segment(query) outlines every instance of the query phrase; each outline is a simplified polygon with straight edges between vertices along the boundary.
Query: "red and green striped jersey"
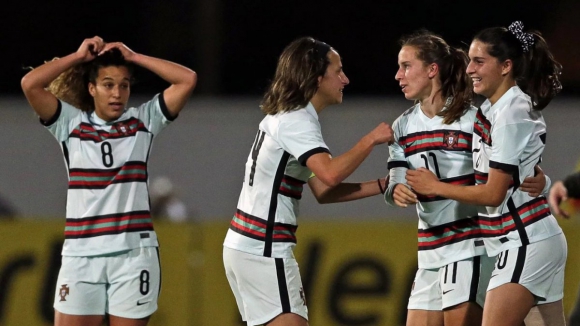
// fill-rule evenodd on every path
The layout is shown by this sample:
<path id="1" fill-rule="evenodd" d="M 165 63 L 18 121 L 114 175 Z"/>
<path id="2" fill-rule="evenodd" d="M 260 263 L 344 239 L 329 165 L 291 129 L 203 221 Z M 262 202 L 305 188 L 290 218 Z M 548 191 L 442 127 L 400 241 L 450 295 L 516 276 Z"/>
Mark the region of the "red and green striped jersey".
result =
<path id="1" fill-rule="evenodd" d="M 478 184 L 486 183 L 490 168 L 499 169 L 512 175 L 512 180 L 503 202 L 497 207 L 478 207 L 483 240 L 489 255 L 496 255 L 503 251 L 536 242 L 558 234 L 562 232 L 556 220 L 551 214 L 545 197 L 531 197 L 520 189 L 520 185 L 526 177 L 534 175 L 534 166 L 540 163 L 546 140 L 546 125 L 541 112 L 533 109 L 531 99 L 519 87 L 515 86 L 509 89 L 493 106 L 487 99 L 481 106 L 474 124 L 474 134 L 473 143 L 474 149 L 473 166 Z"/>
<path id="2" fill-rule="evenodd" d="M 247 159 L 244 180 L 236 211 L 231 221 L 224 243 L 225 247 L 261 256 L 277 258 L 293 258 L 293 249 L 296 244 L 297 215 L 304 185 L 312 174 L 305 161 L 312 155 L 323 152 L 330 153 L 323 139 L 317 114 L 311 103 L 308 106 L 293 111 L 266 116 L 262 121 Z"/>
<path id="3" fill-rule="evenodd" d="M 128 108 L 119 119 L 112 122 L 104 122 L 93 112 L 84 112 L 60 100 L 54 117 L 49 121 L 43 122 L 61 144 L 69 176 L 66 216 L 65 239 L 62 253 L 66 256 L 88 256 L 99 255 L 142 247 L 158 246 L 157 237 L 153 228 L 149 204 L 147 163 L 154 137 L 170 123 L 172 119 L 166 108 L 162 95 L 156 95 L 153 99 L 138 107 Z"/>
<path id="4" fill-rule="evenodd" d="M 416 104 L 400 116 L 393 124 L 395 143 L 389 146 L 390 156 L 388 162 L 390 173 L 389 185 L 385 195 L 386 202 L 394 206 L 392 195 L 396 184 L 406 184 L 405 171 L 409 169 L 427 168 L 437 175 L 441 181 L 458 185 L 474 185 L 475 179 L 472 162 L 472 143 L 474 122 L 477 109 L 471 106 L 459 120 L 445 125 L 441 116 L 427 117 L 420 108 L 420 104 Z M 463 204 L 456 201 L 440 197 L 419 195 L 416 208 L 419 219 L 418 224 L 418 268 L 438 268 L 457 261 L 484 254 L 485 252 L 477 221 L 477 210 L 475 206 Z"/>

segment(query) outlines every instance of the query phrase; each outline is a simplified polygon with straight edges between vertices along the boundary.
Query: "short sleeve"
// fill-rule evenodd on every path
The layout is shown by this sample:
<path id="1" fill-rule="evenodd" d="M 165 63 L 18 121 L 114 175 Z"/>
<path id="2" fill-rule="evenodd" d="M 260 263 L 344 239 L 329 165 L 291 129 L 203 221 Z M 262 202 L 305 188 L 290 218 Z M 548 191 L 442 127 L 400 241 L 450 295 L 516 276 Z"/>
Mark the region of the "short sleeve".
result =
<path id="1" fill-rule="evenodd" d="M 134 110 L 139 120 L 146 124 L 147 129 L 155 135 L 156 135 L 174 120 L 177 117 L 171 117 L 166 107 L 162 93 L 156 95 L 149 101 L 143 104 L 136 108 L 132 108 L 129 110 Z"/>
<path id="2" fill-rule="evenodd" d="M 492 152 L 490 158 L 490 167 L 503 170 L 510 173 L 516 171 L 520 163 L 520 160 L 527 146 L 530 139 L 534 134 L 535 127 L 536 122 L 528 102 L 522 98 L 517 97 L 504 107 L 499 109 L 491 130 L 492 148 Z"/>
<path id="3" fill-rule="evenodd" d="M 57 110 L 54 115 L 50 120 L 46 121 L 40 120 L 40 121 L 59 142 L 67 140 L 74 129 L 80 122 L 82 111 L 67 103 L 59 100 Z"/>
<path id="4" fill-rule="evenodd" d="M 291 121 L 284 121 L 280 123 L 278 130 L 277 140 L 284 150 L 288 152 L 292 155 L 297 158 L 301 165 L 306 166 L 307 159 L 313 155 L 319 153 L 330 153 L 328 147 L 323 140 L 319 124 L 315 121 L 309 120 L 295 120 Z"/>

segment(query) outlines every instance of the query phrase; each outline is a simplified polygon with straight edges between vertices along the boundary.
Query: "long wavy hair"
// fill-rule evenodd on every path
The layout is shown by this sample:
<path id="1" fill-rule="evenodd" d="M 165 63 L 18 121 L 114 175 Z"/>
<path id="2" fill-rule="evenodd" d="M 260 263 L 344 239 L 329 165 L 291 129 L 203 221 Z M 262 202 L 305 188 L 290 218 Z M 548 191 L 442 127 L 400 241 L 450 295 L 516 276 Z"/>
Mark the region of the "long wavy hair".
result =
<path id="1" fill-rule="evenodd" d="M 319 53 L 322 51 L 329 51 L 331 48 L 323 42 L 318 41 L 311 37 L 303 37 L 294 41 L 287 46 L 279 57 L 277 67 L 274 78 L 265 94 L 260 107 L 264 114 L 275 114 L 305 107 L 315 94 L 318 88 L 318 77 L 324 76 L 327 68 L 330 63 L 326 53 Z"/>
<path id="2" fill-rule="evenodd" d="M 76 65 L 63 72 L 54 80 L 48 85 L 48 90 L 58 98 L 63 101 L 68 103 L 81 110 L 89 112 L 94 110 L 94 100 L 88 90 L 89 83 L 95 84 L 99 73 L 99 69 L 111 66 L 126 67 L 129 71 L 130 75 L 133 75 L 134 66 L 125 60 L 121 52 L 117 49 L 113 48 L 92 60 L 88 62 Z M 59 60 L 57 58 L 52 60 Z M 131 81 L 134 79 L 131 77 Z"/>
<path id="3" fill-rule="evenodd" d="M 527 33 L 533 37 L 533 44 L 525 44 L 517 38 L 515 34 L 506 28 L 502 27 L 493 27 L 482 30 L 474 37 L 474 41 L 476 40 L 486 44 L 488 53 L 500 62 L 504 62 L 509 59 L 513 62 L 512 75 L 518 86 L 527 94 L 532 98 L 534 110 L 543 110 L 557 94 L 561 91 L 562 87 L 559 77 L 561 75 L 562 65 L 556 61 L 550 51 L 547 43 L 539 31 L 528 31 Z"/>
<path id="4" fill-rule="evenodd" d="M 446 110 L 443 110 L 437 114 L 443 117 L 445 124 L 450 124 L 460 119 L 471 105 L 473 98 L 473 91 L 471 85 L 471 80 L 467 74 L 466 70 L 469 60 L 465 51 L 448 45 L 443 38 L 427 30 L 420 30 L 410 35 L 404 36 L 399 42 L 401 46 L 413 46 L 417 51 L 417 58 L 428 65 L 434 63 L 438 65 L 439 69 L 439 78 L 441 82 L 441 95 L 444 100 L 450 99 Z"/>

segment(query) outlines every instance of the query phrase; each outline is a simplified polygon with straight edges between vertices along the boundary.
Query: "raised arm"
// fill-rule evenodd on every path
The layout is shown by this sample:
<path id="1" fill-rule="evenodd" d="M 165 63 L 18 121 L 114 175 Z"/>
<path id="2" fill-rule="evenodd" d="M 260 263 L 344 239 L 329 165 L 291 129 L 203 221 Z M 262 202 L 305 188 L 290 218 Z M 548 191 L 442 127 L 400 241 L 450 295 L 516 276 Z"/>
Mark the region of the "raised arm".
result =
<path id="1" fill-rule="evenodd" d="M 57 98 L 45 88 L 63 72 L 72 67 L 78 64 L 89 61 L 94 59 L 99 51 L 104 47 L 104 42 L 100 37 L 96 36 L 89 39 L 85 39 L 77 51 L 62 58 L 48 62 L 34 69 L 25 75 L 21 81 L 21 86 L 28 101 L 40 118 L 44 121 L 50 120 L 55 114 L 57 107 Z"/>
<path id="2" fill-rule="evenodd" d="M 111 43 L 107 43 L 99 53 L 103 53 L 113 48 L 119 49 L 123 55 L 126 61 L 133 63 L 151 71 L 166 81 L 171 84 L 168 88 L 164 90 L 163 95 L 168 110 L 173 117 L 177 116 L 184 106 L 191 93 L 195 87 L 197 82 L 197 76 L 195 72 L 188 68 L 178 64 L 165 60 L 137 53 L 133 51 L 120 42 L 115 42 Z"/>
<path id="3" fill-rule="evenodd" d="M 393 141 L 393 131 L 389 125 L 385 123 L 381 123 L 375 129 L 365 136 L 351 149 L 347 152 L 334 158 L 327 153 L 320 153 L 312 155 L 307 161 L 306 164 L 308 167 L 322 183 L 329 187 L 335 187 L 351 175 L 371 152 L 375 145 Z"/>

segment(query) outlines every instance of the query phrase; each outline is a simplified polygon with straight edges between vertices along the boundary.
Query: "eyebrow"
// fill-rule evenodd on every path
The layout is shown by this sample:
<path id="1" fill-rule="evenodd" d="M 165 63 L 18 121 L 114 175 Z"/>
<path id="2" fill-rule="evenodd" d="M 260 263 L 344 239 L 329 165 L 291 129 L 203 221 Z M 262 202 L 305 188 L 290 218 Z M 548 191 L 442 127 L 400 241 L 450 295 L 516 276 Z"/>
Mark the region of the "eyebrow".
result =
<path id="1" fill-rule="evenodd" d="M 110 80 L 114 81 L 114 79 L 112 77 L 106 76 L 101 80 L 105 81 L 106 80 Z M 130 81 L 130 79 L 126 77 L 123 77 L 123 80 L 126 81 Z"/>

